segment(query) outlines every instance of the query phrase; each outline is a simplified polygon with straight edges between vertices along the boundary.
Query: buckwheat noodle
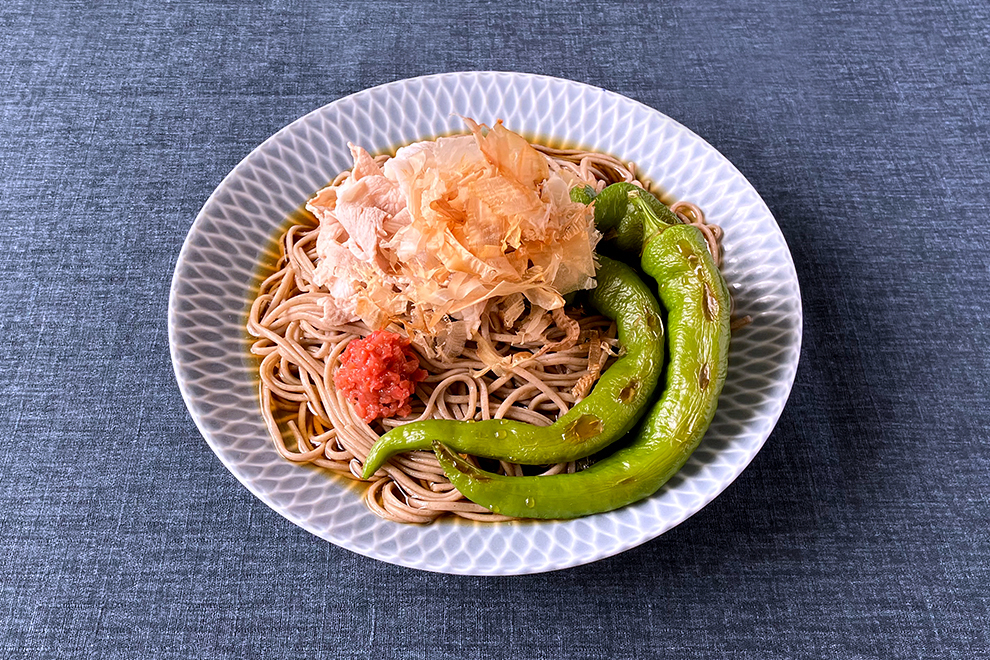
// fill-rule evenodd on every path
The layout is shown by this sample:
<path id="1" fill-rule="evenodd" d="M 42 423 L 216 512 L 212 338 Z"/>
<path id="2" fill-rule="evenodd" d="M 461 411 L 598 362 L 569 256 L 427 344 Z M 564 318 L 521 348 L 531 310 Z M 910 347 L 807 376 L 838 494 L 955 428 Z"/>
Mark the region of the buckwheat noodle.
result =
<path id="1" fill-rule="evenodd" d="M 547 426 L 590 392 L 596 380 L 619 351 L 615 326 L 609 319 L 576 308 L 552 313 L 544 319 L 530 319 L 519 302 L 490 301 L 485 311 L 477 340 L 468 340 L 458 355 L 449 358 L 414 342 L 412 346 L 428 376 L 416 389 L 411 417 L 364 422 L 334 385 L 333 374 L 348 343 L 371 332 L 362 322 L 331 326 L 324 322 L 321 301 L 327 295 L 315 282 L 317 224 L 313 222 L 293 225 L 280 237 L 280 256 L 271 275 L 264 280 L 250 310 L 247 330 L 256 339 L 249 350 L 259 358 L 261 411 L 277 452 L 288 461 L 313 465 L 358 480 L 364 459 L 381 434 L 400 424 L 429 418 L 475 420 L 506 418 Z M 432 452 L 411 452 L 393 457 L 372 479 L 364 495 L 367 505 L 382 518 L 407 523 L 427 523 L 448 514 L 474 520 L 499 521 L 510 519 L 464 499 L 446 479 Z M 607 155 L 575 149 L 556 149 L 534 144 L 554 170 L 568 170 L 598 192 L 611 182 L 627 181 L 639 186 L 634 165 Z M 688 202 L 679 202 L 670 207 L 686 222 L 700 227 L 717 262 L 721 265 L 721 228 L 706 223 L 701 209 Z M 506 358 L 506 366 L 492 371 L 478 355 L 481 342 Z M 522 466 L 485 461 L 484 466 L 506 475 L 523 475 Z M 574 472 L 584 465 L 574 462 L 542 467 L 538 473 Z M 345 170 L 332 182 L 337 186 L 350 175 Z M 529 334 L 521 336 L 524 324 Z"/>

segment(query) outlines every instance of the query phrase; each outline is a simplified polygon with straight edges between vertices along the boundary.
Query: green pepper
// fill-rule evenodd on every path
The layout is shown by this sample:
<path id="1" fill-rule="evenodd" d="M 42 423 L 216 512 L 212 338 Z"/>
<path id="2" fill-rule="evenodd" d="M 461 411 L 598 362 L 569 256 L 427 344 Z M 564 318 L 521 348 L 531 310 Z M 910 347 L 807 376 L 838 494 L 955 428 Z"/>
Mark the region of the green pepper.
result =
<path id="1" fill-rule="evenodd" d="M 654 196 L 640 187 L 628 182 L 620 182 L 608 186 L 596 195 L 590 186 L 576 187 L 571 190 L 572 201 L 588 204 L 594 201 L 595 225 L 605 238 L 622 251 L 638 253 L 644 241 L 644 211 L 648 211 L 665 225 L 681 224 L 681 220 L 665 205 Z M 638 200 L 635 205 L 632 200 Z"/>
<path id="2" fill-rule="evenodd" d="M 580 472 L 547 476 L 510 477 L 489 473 L 472 465 L 438 441 L 433 447 L 447 477 L 465 497 L 498 513 L 517 517 L 559 519 L 576 517 L 613 510 L 653 494 L 681 468 L 699 444 L 713 418 L 726 373 L 729 339 L 729 296 L 727 287 L 698 228 L 687 225 L 669 223 L 644 200 L 648 193 L 627 194 L 632 208 L 643 222 L 641 229 L 646 235 L 640 262 L 644 271 L 658 282 L 660 300 L 666 308 L 670 354 L 666 384 L 658 401 L 644 419 L 631 443 Z"/>
<path id="3" fill-rule="evenodd" d="M 457 451 L 478 456 L 531 465 L 559 463 L 586 457 L 600 450 L 627 433 L 643 414 L 659 379 L 663 364 L 664 342 L 660 307 L 649 288 L 629 266 L 606 257 L 600 257 L 596 274 L 597 286 L 588 293 L 588 302 L 598 311 L 616 322 L 619 341 L 625 352 L 600 378 L 591 393 L 547 428 L 513 420 L 456 421 L 452 420 L 426 420 L 397 427 L 381 437 L 372 448 L 365 462 L 363 475 L 367 480 L 393 454 L 415 450 L 431 450 L 433 441 L 439 438 Z"/>
<path id="4" fill-rule="evenodd" d="M 586 205 L 586 206 L 592 203 L 596 195 L 594 188 L 589 185 L 585 185 L 583 186 L 577 186 L 571 189 L 569 194 L 572 201 Z"/>

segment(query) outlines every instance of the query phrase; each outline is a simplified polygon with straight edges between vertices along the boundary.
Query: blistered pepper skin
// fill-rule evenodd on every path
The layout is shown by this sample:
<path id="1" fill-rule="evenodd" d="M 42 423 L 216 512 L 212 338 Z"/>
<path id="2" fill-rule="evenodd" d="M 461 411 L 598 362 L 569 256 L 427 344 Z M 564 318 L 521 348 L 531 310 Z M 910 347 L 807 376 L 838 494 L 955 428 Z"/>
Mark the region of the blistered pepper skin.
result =
<path id="1" fill-rule="evenodd" d="M 448 478 L 465 497 L 497 513 L 524 518 L 567 519 L 613 510 L 652 495 L 680 470 L 701 441 L 714 416 L 727 371 L 729 336 L 729 292 L 699 230 L 689 225 L 670 224 L 642 198 L 650 193 L 628 191 L 630 212 L 639 215 L 642 240 L 641 268 L 657 282 L 661 302 L 667 310 L 670 362 L 661 397 L 640 424 L 632 442 L 581 472 L 548 476 L 508 477 L 480 470 L 439 442 L 433 448 Z"/>
<path id="2" fill-rule="evenodd" d="M 601 256 L 596 274 L 598 285 L 587 293 L 590 305 L 616 322 L 619 342 L 624 351 L 620 358 L 608 368 L 595 385 L 591 393 L 550 426 L 541 427 L 513 420 L 489 420 L 469 422 L 450 420 L 426 420 L 397 427 L 381 437 L 372 448 L 365 462 L 363 476 L 367 479 L 392 456 L 401 452 L 433 449 L 433 441 L 440 440 L 456 451 L 483 457 L 530 465 L 554 464 L 580 459 L 599 451 L 625 435 L 645 412 L 663 367 L 664 339 L 660 308 L 649 287 L 628 265 Z"/>

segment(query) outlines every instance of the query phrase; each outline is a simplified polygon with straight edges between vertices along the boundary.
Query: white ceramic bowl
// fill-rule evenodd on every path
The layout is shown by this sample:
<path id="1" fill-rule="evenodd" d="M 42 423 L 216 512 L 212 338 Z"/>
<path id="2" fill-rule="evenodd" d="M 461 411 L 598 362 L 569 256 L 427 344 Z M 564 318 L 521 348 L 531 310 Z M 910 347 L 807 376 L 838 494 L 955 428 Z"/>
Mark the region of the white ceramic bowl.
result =
<path id="1" fill-rule="evenodd" d="M 172 359 L 179 387 L 195 423 L 221 461 L 247 488 L 282 516 L 325 540 L 369 557 L 423 570 L 464 574 L 518 574 L 560 569 L 610 556 L 659 536 L 705 506 L 740 474 L 765 442 L 780 415 L 794 379 L 802 331 L 800 292 L 791 256 L 770 211 L 751 185 L 722 155 L 695 134 L 659 112 L 625 97 L 573 81 L 519 73 L 469 72 L 429 76 L 390 83 L 337 100 L 291 123 L 250 153 L 218 186 L 195 220 L 177 261 L 169 303 L 169 334 Z M 523 521 L 495 525 L 444 519 L 428 526 L 401 525 L 379 519 L 366 508 L 354 483 L 282 460 L 272 446 L 259 411 L 257 379 L 244 328 L 252 284 L 262 253 L 287 215 L 349 164 L 348 140 L 375 153 L 414 141 L 465 130 L 458 114 L 490 124 L 500 117 L 511 130 L 607 152 L 632 162 L 672 200 L 687 199 L 703 207 L 709 219 L 725 228 L 725 271 L 740 314 L 751 314 L 754 323 L 733 336 L 728 376 L 713 425 L 687 465 L 654 496 L 619 510 L 572 521 Z"/>

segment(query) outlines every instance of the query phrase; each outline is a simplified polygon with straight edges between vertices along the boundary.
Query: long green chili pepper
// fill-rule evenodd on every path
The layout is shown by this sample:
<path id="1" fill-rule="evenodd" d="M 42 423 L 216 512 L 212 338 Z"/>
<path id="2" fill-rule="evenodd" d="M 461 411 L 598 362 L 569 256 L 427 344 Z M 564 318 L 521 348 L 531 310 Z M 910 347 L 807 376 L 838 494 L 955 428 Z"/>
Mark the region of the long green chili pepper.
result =
<path id="1" fill-rule="evenodd" d="M 581 472 L 548 476 L 509 477 L 486 472 L 469 463 L 438 441 L 433 448 L 448 478 L 463 495 L 497 513 L 526 518 L 572 518 L 616 509 L 651 495 L 679 471 L 700 442 L 713 418 L 726 373 L 729 338 L 729 294 L 723 278 L 713 261 L 700 231 L 693 226 L 669 223 L 644 200 L 648 193 L 625 193 L 642 221 L 645 234 L 641 263 L 643 270 L 658 282 L 660 299 L 666 308 L 670 350 L 667 381 L 661 397 L 641 423 L 634 441 Z"/>
<path id="2" fill-rule="evenodd" d="M 426 420 L 397 427 L 380 438 L 372 448 L 365 462 L 363 476 L 368 479 L 393 454 L 415 450 L 431 450 L 433 441 L 440 439 L 457 451 L 479 456 L 532 465 L 559 463 L 586 457 L 602 449 L 627 433 L 642 415 L 659 379 L 663 364 L 664 342 L 660 308 L 649 288 L 628 265 L 600 256 L 596 288 L 588 292 L 589 304 L 616 322 L 619 341 L 625 352 L 601 377 L 590 394 L 547 428 L 511 420 L 491 420 L 466 422 L 451 420 Z"/>
<path id="3" fill-rule="evenodd" d="M 590 186 L 576 187 L 571 190 L 570 196 L 573 201 L 588 204 L 594 201 L 595 224 L 598 230 L 603 233 L 604 239 L 609 241 L 623 251 L 638 253 L 644 241 L 643 212 L 633 204 L 634 199 L 639 206 L 645 205 L 660 222 L 670 225 L 681 223 L 680 219 L 665 205 L 654 196 L 636 185 L 626 182 L 620 182 L 608 186 L 596 195 Z"/>

